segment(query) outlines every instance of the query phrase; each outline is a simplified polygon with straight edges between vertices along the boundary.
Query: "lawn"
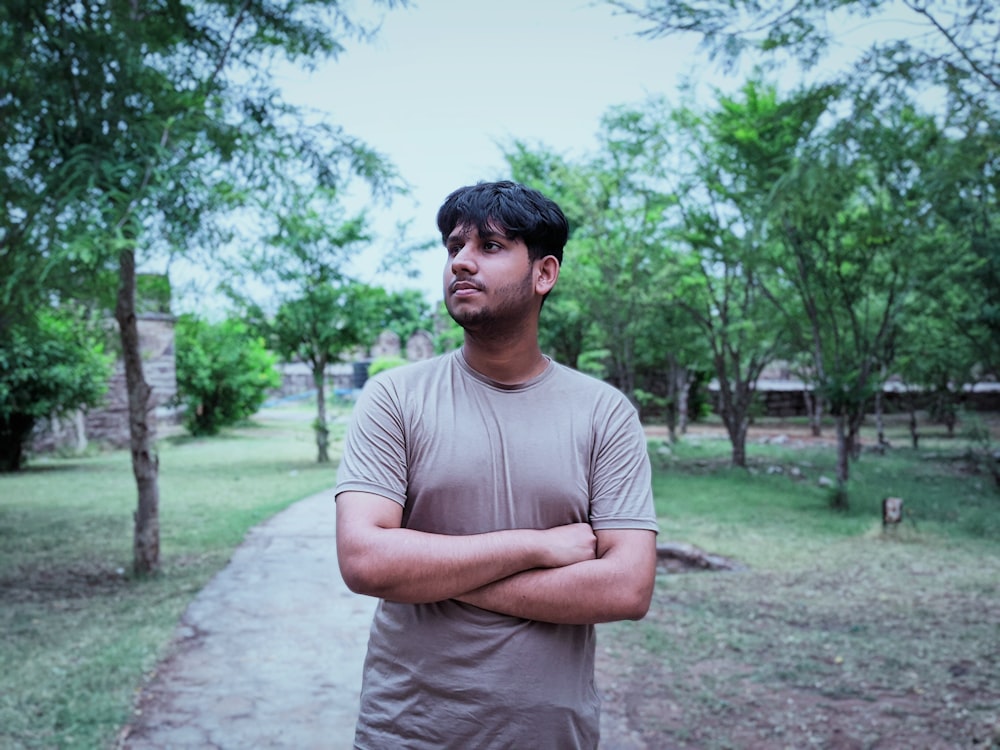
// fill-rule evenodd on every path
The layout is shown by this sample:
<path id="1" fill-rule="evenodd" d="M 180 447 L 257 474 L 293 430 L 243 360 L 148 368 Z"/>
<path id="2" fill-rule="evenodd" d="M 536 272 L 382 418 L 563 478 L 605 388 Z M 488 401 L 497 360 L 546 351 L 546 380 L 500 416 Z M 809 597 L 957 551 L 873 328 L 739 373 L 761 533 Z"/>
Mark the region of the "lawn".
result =
<path id="1" fill-rule="evenodd" d="M 0 748 L 106 748 L 128 716 L 136 690 L 163 652 L 187 603 L 226 562 L 248 529 L 299 499 L 333 485 L 335 468 L 316 464 L 309 403 L 262 411 L 252 423 L 214 438 L 170 437 L 159 442 L 163 575 L 141 581 L 131 577 L 131 526 L 136 494 L 127 451 L 107 452 L 84 458 L 33 460 L 25 473 L 0 477 Z M 344 429 L 340 423 L 333 428 L 335 438 Z"/>
<path id="2" fill-rule="evenodd" d="M 940 436 L 920 452 L 897 447 L 882 455 L 867 451 L 852 467 L 851 510 L 832 513 L 820 476 L 833 477 L 833 448 L 816 444 L 793 426 L 783 440 L 751 443 L 749 472 L 724 468 L 729 444 L 718 436 L 694 435 L 676 447 L 654 446 L 655 486 L 662 538 L 687 542 L 742 563 L 743 571 L 660 575 L 650 614 L 640 622 L 602 625 L 598 667 L 614 739 L 622 748 L 931 748 L 1000 747 L 1000 498 L 990 478 L 968 459 L 969 442 Z M 883 529 L 880 518 L 881 497 L 901 495 L 908 511 L 901 526 Z"/>
<path id="3" fill-rule="evenodd" d="M 851 510 L 833 512 L 820 477 L 832 477 L 833 448 L 804 436 L 802 425 L 760 424 L 752 430 L 749 471 L 727 468 L 728 444 L 712 426 L 695 429 L 676 447 L 653 440 L 654 486 L 663 539 L 687 542 L 740 562 L 742 571 L 660 575 L 651 612 L 642 622 L 601 625 L 598 665 L 612 739 L 623 748 L 927 748 L 987 747 L 1000 742 L 1000 496 L 966 455 L 971 442 L 928 434 L 915 452 L 898 429 L 886 454 L 865 453 L 852 467 Z M 127 453 L 110 451 L 83 458 L 35 459 L 25 473 L 0 478 L 0 748 L 108 748 L 132 708 L 135 692 L 160 658 L 187 603 L 227 560 L 248 529 L 296 500 L 333 484 L 334 468 L 315 464 L 308 403 L 263 410 L 251 424 L 207 440 L 176 436 L 160 440 L 163 574 L 143 581 L 131 577 L 131 520 L 135 495 Z M 882 531 L 879 501 L 887 494 L 903 496 L 908 515 L 900 528 Z M 335 440 L 342 436 L 343 420 L 334 429 Z"/>

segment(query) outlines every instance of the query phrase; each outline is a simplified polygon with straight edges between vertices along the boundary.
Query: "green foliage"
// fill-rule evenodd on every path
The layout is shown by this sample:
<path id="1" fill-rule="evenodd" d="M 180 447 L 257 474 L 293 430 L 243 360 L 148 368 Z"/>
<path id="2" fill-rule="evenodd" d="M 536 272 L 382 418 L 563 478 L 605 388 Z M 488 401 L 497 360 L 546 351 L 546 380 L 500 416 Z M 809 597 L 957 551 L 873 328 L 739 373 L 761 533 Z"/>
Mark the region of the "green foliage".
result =
<path id="1" fill-rule="evenodd" d="M 280 387 L 280 376 L 275 367 L 277 358 L 267 350 L 262 339 L 253 337 L 244 323 L 231 319 L 215 324 L 209 323 L 192 316 L 181 316 L 176 326 L 176 356 L 178 399 L 185 407 L 184 424 L 193 435 L 210 435 L 218 433 L 222 427 L 235 424 L 253 415 L 263 403 L 269 390 Z"/>
<path id="2" fill-rule="evenodd" d="M 397 356 L 382 356 L 374 359 L 370 364 L 368 368 L 368 376 L 372 377 L 380 372 L 408 364 L 405 358 Z"/>
<path id="3" fill-rule="evenodd" d="M 678 352 L 681 367 L 690 365 L 698 345 L 684 346 L 694 339 L 671 318 L 670 300 L 662 270 L 672 249 L 662 215 L 675 201 L 666 177 L 663 142 L 638 135 L 645 123 L 634 112 L 615 108 L 603 119 L 598 152 L 589 158 L 573 161 L 543 148 L 533 149 L 518 141 L 505 154 L 514 179 L 542 190 L 564 208 L 571 230 L 558 283 L 543 308 L 540 339 L 543 349 L 568 365 L 592 371 L 593 357 L 587 353 L 603 349 L 606 360 L 602 374 L 633 400 L 638 386 L 651 390 L 643 381 L 657 377 L 670 351 Z"/>
<path id="4" fill-rule="evenodd" d="M 138 274 L 136 278 L 136 311 L 140 313 L 148 313 L 171 314 L 171 298 L 172 294 L 169 276 L 165 274 Z"/>
<path id="5" fill-rule="evenodd" d="M 288 300 L 282 303 L 269 326 L 272 346 L 285 361 L 299 360 L 312 364 L 316 372 L 323 372 L 327 363 L 338 361 L 358 346 L 370 344 L 378 333 L 385 291 L 362 284 L 349 283 L 340 286 L 328 285 L 311 288 L 301 298 Z"/>
<path id="6" fill-rule="evenodd" d="M 840 73 L 868 84 L 869 80 L 891 92 L 907 85 L 917 89 L 930 83 L 945 87 L 952 97 L 967 103 L 986 100 L 1000 91 L 1000 78 L 997 74 L 997 41 L 1000 37 L 1000 13 L 990 0 L 971 0 L 961 3 L 891 2 L 887 0 L 817 0 L 763 4 L 756 0 L 705 0 L 696 4 L 685 0 L 608 0 L 609 4 L 638 18 L 644 24 L 640 33 L 653 38 L 690 33 L 700 38 L 712 58 L 719 58 L 731 69 L 742 56 L 749 56 L 758 64 L 778 68 L 792 59 L 807 71 L 823 63 L 829 68 L 828 51 L 854 48 L 857 54 Z M 869 37 L 851 38 L 852 30 L 861 31 L 875 27 L 880 30 L 873 42 Z"/>
<path id="7" fill-rule="evenodd" d="M 379 194 L 389 193 L 396 171 L 371 149 L 330 123 L 310 124 L 301 110 L 283 101 L 274 78 L 277 58 L 308 65 L 341 52 L 344 39 L 366 38 L 372 30 L 354 20 L 342 4 L 316 0 L 234 3 L 227 0 L 149 4 L 96 0 L 84 3 L 13 1 L 0 6 L 0 202 L 0 328 L 6 325 L 7 310 L 53 297 L 63 289 L 52 281 L 57 272 L 74 281 L 86 273 L 118 276 L 115 316 L 120 328 L 126 371 L 135 474 L 139 493 L 135 532 L 136 568 L 154 571 L 158 554 L 156 466 L 152 432 L 146 429 L 148 384 L 142 382 L 135 306 L 136 271 L 149 259 L 202 248 L 220 248 L 232 237 L 231 208 L 246 207 L 252 194 L 271 195 L 276 185 L 307 175 L 320 185 L 341 184 L 345 175 L 359 175 Z"/>
<path id="8" fill-rule="evenodd" d="M 102 337 L 77 316 L 69 312 L 45 308 L 39 311 L 25 322 L 0 331 L 0 471 L 16 471 L 21 468 L 26 444 L 37 421 L 45 417 L 61 415 L 76 409 L 97 405 L 105 394 L 110 373 L 110 358 L 105 354 Z"/>
<path id="9" fill-rule="evenodd" d="M 432 310 L 431 306 L 422 292 L 415 290 L 405 290 L 388 293 L 384 304 L 383 327 L 396 333 L 404 346 L 413 334 L 419 331 L 425 331 L 429 332 L 433 330 Z"/>
<path id="10" fill-rule="evenodd" d="M 577 367 L 580 371 L 600 379 L 604 379 L 608 377 L 610 353 L 608 349 L 590 349 L 580 353 L 577 363 Z"/>
<path id="11" fill-rule="evenodd" d="M 434 339 L 434 351 L 439 354 L 454 350 L 462 346 L 464 341 L 464 330 L 450 317 L 443 299 L 438 304 L 435 312 Z"/>

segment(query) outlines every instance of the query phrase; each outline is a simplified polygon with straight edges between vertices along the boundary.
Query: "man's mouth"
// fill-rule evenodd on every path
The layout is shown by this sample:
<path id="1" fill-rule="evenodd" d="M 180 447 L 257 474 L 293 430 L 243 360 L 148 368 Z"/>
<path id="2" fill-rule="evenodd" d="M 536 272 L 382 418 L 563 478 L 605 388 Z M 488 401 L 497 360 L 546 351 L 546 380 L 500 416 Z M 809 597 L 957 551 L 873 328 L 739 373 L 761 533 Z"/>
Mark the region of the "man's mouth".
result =
<path id="1" fill-rule="evenodd" d="M 463 296 L 482 291 L 482 287 L 477 283 L 467 280 L 455 280 L 449 286 L 449 292 L 457 296 Z"/>

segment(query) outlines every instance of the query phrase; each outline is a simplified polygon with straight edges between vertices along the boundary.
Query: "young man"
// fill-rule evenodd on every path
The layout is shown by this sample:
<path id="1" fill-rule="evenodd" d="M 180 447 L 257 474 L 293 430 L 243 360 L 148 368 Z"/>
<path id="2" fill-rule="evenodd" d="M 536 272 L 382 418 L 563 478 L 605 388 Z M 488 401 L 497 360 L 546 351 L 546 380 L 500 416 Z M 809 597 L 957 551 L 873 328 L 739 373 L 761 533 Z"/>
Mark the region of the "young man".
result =
<path id="1" fill-rule="evenodd" d="M 558 206 L 538 192 L 507 181 L 464 187 L 449 195 L 437 216 L 447 253 L 443 288 L 449 313 L 464 329 L 464 347 L 438 358 L 383 372 L 368 382 L 356 406 L 337 482 L 337 543 L 341 572 L 351 590 L 381 598 L 371 629 L 355 748 L 387 748 L 596 748 L 599 735 L 599 701 L 594 684 L 594 623 L 645 616 L 654 586 L 656 525 L 645 439 L 635 411 L 618 390 L 547 359 L 537 344 L 540 308 L 559 275 L 568 223 Z"/>

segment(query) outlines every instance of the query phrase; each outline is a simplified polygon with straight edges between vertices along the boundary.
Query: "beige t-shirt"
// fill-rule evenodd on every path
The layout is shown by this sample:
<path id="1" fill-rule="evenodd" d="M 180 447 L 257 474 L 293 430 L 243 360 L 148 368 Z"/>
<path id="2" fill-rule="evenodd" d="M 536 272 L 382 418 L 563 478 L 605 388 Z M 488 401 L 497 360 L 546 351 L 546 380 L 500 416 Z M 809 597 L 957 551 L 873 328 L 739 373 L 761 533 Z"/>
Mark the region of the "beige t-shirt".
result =
<path id="1" fill-rule="evenodd" d="M 589 522 L 596 530 L 620 528 L 657 530 L 644 434 L 634 409 L 617 389 L 552 361 L 539 377 L 514 387 L 497 383 L 470 369 L 459 350 L 438 358 L 381 373 L 369 381 L 356 404 L 335 491 L 367 491 L 401 503 L 405 527 L 442 534 L 473 534 L 512 528 L 546 528 L 576 522 Z M 599 701 L 594 685 L 594 627 L 557 625 L 506 616 L 450 600 L 422 606 L 380 601 L 371 629 L 356 742 L 357 748 L 594 748 L 598 741 Z"/>

